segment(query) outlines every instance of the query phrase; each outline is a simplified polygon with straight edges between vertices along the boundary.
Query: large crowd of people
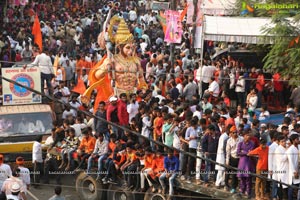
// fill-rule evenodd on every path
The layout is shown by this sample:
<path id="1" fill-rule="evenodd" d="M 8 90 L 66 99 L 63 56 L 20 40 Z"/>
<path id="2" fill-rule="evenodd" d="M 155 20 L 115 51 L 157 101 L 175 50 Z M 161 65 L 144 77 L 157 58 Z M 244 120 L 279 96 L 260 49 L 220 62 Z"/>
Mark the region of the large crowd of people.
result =
<path id="1" fill-rule="evenodd" d="M 50 3 L 46 1 L 20 1 L 20 5 L 8 5 L 1 14 L 3 21 L 0 26 L 3 31 L 0 35 L 0 60 L 2 68 L 12 67 L 17 62 L 24 62 L 24 67 L 37 66 L 41 67 L 41 76 L 43 92 L 53 96 L 64 104 L 55 101 L 53 105 L 56 116 L 51 135 L 44 144 L 48 147 L 47 159 L 42 158 L 41 137 L 33 145 L 32 160 L 35 171 L 45 171 L 41 178 L 37 172 L 31 182 L 36 186 L 40 183 L 40 177 L 45 183 L 49 183 L 49 170 L 60 171 L 86 170 L 88 175 L 97 174 L 96 180 L 104 183 L 118 184 L 118 174 L 123 175 L 123 185 L 127 190 L 146 191 L 149 186 L 152 191 L 167 194 L 166 179 L 169 183 L 168 192 L 170 200 L 176 194 L 174 190 L 176 177 L 188 183 L 194 182 L 208 187 L 212 185 L 232 193 L 240 193 L 250 198 L 254 196 L 258 199 L 281 199 L 286 197 L 290 200 L 295 199 L 292 187 L 300 184 L 299 173 L 298 147 L 300 128 L 300 115 L 298 115 L 300 89 L 292 87 L 279 73 L 267 74 L 257 67 L 245 65 L 242 61 L 226 55 L 211 61 L 210 56 L 215 50 L 216 42 L 206 41 L 203 59 L 193 51 L 189 26 L 183 21 L 183 37 L 172 59 L 168 44 L 164 42 L 164 33 L 159 21 L 158 12 L 151 9 L 149 1 L 122 1 L 118 2 L 100 1 L 60 1 Z M 101 102 L 95 107 L 97 89 L 93 91 L 89 103 L 82 102 L 79 94 L 73 91 L 80 79 L 89 88 L 89 72 L 107 53 L 97 42 L 97 38 L 111 9 L 124 18 L 135 40 L 136 52 L 140 59 L 148 89 L 143 88 L 129 94 L 125 92 Z M 28 177 L 19 179 L 23 167 L 15 168 L 12 173 L 9 166 L 3 163 L 3 155 L 0 155 L 0 190 L 7 195 L 19 195 L 19 199 L 26 199 L 26 191 L 29 187 Z M 34 44 L 31 29 L 35 14 L 39 16 L 43 38 L 43 50 Z M 287 113 L 282 120 L 282 124 L 260 123 L 270 118 L 269 106 L 286 109 Z M 254 193 L 252 187 L 252 177 L 251 172 L 280 182 L 270 182 L 256 176 Z M 182 151 L 215 161 L 223 166 L 198 158 L 186 155 Z M 125 130 L 107 123 L 107 120 L 127 129 Z M 235 167 L 240 170 L 228 170 L 224 165 Z M 56 162 L 57 155 L 63 159 L 60 165 Z M 86 114 L 82 111 L 94 113 L 95 117 Z M 57 176 L 56 183 L 61 184 L 60 176 Z M 50 62 L 50 66 L 38 60 Z M 163 146 L 152 141 L 162 142 Z M 59 153 L 53 149 L 60 149 Z"/>

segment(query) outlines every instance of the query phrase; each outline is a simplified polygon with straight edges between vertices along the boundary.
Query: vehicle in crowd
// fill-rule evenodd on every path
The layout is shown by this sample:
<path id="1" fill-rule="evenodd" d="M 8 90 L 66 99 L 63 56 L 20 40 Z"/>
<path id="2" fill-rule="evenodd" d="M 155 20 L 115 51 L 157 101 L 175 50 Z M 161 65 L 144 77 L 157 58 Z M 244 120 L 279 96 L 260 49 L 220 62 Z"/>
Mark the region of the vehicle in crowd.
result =
<path id="1" fill-rule="evenodd" d="M 44 104 L 36 104 L 32 105 L 22 105 L 0 106 L 0 152 L 5 155 L 5 163 L 15 163 L 16 157 L 21 156 L 25 159 L 26 163 L 24 164 L 31 166 L 32 154 L 32 150 L 33 142 L 41 135 L 43 135 L 43 142 L 50 135 L 54 116 L 50 105 Z"/>

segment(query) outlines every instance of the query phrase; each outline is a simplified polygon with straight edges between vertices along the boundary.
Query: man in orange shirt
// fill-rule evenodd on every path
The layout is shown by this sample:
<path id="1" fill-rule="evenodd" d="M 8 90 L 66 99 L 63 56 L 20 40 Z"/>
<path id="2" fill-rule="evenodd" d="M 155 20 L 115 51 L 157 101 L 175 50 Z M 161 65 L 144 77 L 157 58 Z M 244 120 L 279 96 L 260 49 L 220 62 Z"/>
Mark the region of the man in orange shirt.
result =
<path id="1" fill-rule="evenodd" d="M 125 181 L 124 188 L 125 186 L 127 190 L 132 190 L 130 189 L 134 188 L 134 180 L 135 174 L 137 170 L 138 164 L 139 166 L 139 161 L 135 153 L 135 151 L 133 148 L 133 143 L 127 143 L 126 146 L 126 161 L 122 166 L 120 169 L 124 175 L 125 177 Z"/>
<path id="2" fill-rule="evenodd" d="M 148 175 L 152 170 L 151 166 L 152 166 L 153 159 L 153 155 L 151 149 L 151 147 L 147 147 L 145 150 L 144 161 L 144 166 L 141 170 L 140 177 L 141 175 L 141 192 L 146 192 L 145 185 L 145 178 L 146 178 L 150 187 L 153 185 L 148 176 Z"/>
<path id="3" fill-rule="evenodd" d="M 161 109 L 157 107 L 155 110 L 156 112 L 157 117 L 154 119 L 153 126 L 154 130 L 153 131 L 153 139 L 156 141 L 160 141 L 161 143 L 162 139 L 162 128 L 164 121 L 163 117 L 162 116 Z"/>
<path id="4" fill-rule="evenodd" d="M 79 164 L 77 168 L 77 170 L 84 168 L 82 166 L 87 158 L 90 156 L 94 149 L 96 141 L 96 137 L 95 139 L 94 137 L 89 135 L 88 129 L 83 129 L 82 131 L 82 135 L 83 137 L 79 147 L 78 147 L 77 151 L 78 155 L 78 159 L 80 163 Z"/>
<path id="5" fill-rule="evenodd" d="M 266 141 L 263 139 L 261 139 L 260 142 L 260 146 L 250 151 L 247 155 L 250 156 L 257 156 L 258 158 L 258 160 L 256 168 L 256 174 L 259 175 L 266 177 L 267 177 L 268 165 L 268 154 L 269 148 L 270 147 L 266 146 Z M 255 191 L 256 199 L 264 199 L 264 193 L 266 186 L 266 180 L 257 177 L 256 180 L 255 187 Z"/>
<path id="6" fill-rule="evenodd" d="M 154 159 L 153 157 L 152 166 L 151 165 L 152 172 L 150 174 L 151 178 L 154 179 L 154 180 L 159 178 L 160 176 L 164 171 L 164 155 L 163 157 L 162 152 L 161 150 L 157 150 Z M 152 190 L 153 194 L 157 190 L 155 186 L 153 185 Z"/>

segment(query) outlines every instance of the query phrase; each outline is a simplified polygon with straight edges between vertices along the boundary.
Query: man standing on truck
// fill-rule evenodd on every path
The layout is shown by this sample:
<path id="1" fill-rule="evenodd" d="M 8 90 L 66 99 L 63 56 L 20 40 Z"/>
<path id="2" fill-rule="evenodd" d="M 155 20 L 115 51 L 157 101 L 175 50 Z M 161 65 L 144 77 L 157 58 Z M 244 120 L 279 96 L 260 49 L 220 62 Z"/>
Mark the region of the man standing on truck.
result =
<path id="1" fill-rule="evenodd" d="M 44 83 L 46 80 L 47 88 L 48 92 L 51 97 L 53 93 L 53 87 L 52 89 L 51 81 L 54 77 L 55 76 L 54 73 L 53 65 L 50 57 L 48 54 L 48 48 L 44 47 L 42 53 L 36 56 L 35 60 L 30 65 L 29 63 L 28 67 L 37 67 L 40 69 L 41 75 L 41 92 L 44 93 Z M 26 64 L 24 67 L 25 69 L 27 66 Z"/>
<path id="2" fill-rule="evenodd" d="M 42 171 L 43 167 L 42 149 L 42 144 L 41 146 L 42 139 L 42 135 L 39 135 L 35 142 L 33 143 L 32 154 L 32 163 L 34 164 L 33 179 L 34 184 L 37 184 L 40 183 L 40 175 Z M 38 185 L 34 185 L 36 186 Z"/>

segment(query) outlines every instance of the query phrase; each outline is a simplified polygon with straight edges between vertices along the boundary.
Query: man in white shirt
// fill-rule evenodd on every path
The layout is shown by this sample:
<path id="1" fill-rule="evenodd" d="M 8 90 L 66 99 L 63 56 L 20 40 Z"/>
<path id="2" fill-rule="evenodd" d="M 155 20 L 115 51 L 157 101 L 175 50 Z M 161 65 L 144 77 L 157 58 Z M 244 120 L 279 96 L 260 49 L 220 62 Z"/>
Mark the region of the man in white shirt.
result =
<path id="1" fill-rule="evenodd" d="M 4 182 L 7 178 L 12 176 L 12 172 L 11 167 L 7 164 L 4 163 L 4 158 L 3 154 L 0 154 L 0 189 L 1 189 Z M 1 190 L 0 193 L 1 195 Z"/>
<path id="2" fill-rule="evenodd" d="M 135 10 L 131 9 L 128 14 L 129 14 L 129 19 L 132 23 L 133 22 L 137 19 L 137 14 Z"/>
<path id="3" fill-rule="evenodd" d="M 226 165 L 229 165 L 238 168 L 239 158 L 237 154 L 237 148 L 239 143 L 243 141 L 243 137 L 239 136 L 237 130 L 238 129 L 234 126 L 233 125 L 230 129 L 230 135 L 229 133 L 230 138 L 227 140 L 226 149 L 226 157 L 225 161 Z M 236 171 L 232 172 L 232 170 L 229 170 L 229 173 L 226 174 L 225 179 L 225 183 L 226 187 L 229 187 L 228 182 L 230 174 L 231 176 L 232 174 L 232 178 L 230 190 L 231 193 L 235 193 L 236 192 L 236 188 L 238 185 L 237 173 Z"/>
<path id="4" fill-rule="evenodd" d="M 299 152 L 298 148 L 299 140 L 299 136 L 295 134 L 291 135 L 289 139 L 290 139 L 292 145 L 288 148 L 286 152 L 288 160 L 288 174 L 289 172 L 288 179 L 288 184 L 291 185 L 298 186 L 300 182 L 298 165 L 299 157 Z M 293 199 L 293 188 L 288 187 L 288 199 Z M 298 191 L 298 196 L 299 194 L 299 189 Z M 298 198 L 296 199 L 299 199 L 299 195 Z"/>
<path id="5" fill-rule="evenodd" d="M 286 152 L 286 138 L 282 135 L 281 134 L 278 138 L 279 142 L 279 146 L 275 149 L 274 156 L 274 161 L 275 165 L 274 174 L 276 171 L 276 180 L 286 184 L 288 184 L 288 177 L 289 163 Z M 287 187 L 286 185 L 278 184 L 278 193 L 279 199 L 282 199 L 283 189 L 286 189 Z"/>
<path id="6" fill-rule="evenodd" d="M 20 170 L 20 174 L 19 178 L 22 180 L 25 185 L 26 185 L 27 189 L 28 190 L 30 186 L 30 172 L 28 168 L 24 167 L 24 158 L 22 157 L 17 157 L 16 159 L 16 163 L 18 167 Z"/>
<path id="7" fill-rule="evenodd" d="M 202 73 L 200 79 L 201 81 L 202 79 L 202 92 L 203 92 L 208 89 L 210 78 L 213 77 L 214 71 L 215 73 L 216 68 L 213 66 L 204 65 L 202 68 Z"/>
<path id="8" fill-rule="evenodd" d="M 138 112 L 139 105 L 137 101 L 136 100 L 136 94 L 130 94 L 130 102 L 127 106 L 127 111 L 129 114 L 129 124 L 134 117 L 135 117 Z"/>
<path id="9" fill-rule="evenodd" d="M 64 86 L 66 85 L 65 84 L 62 80 L 59 84 L 58 88 L 58 92 L 61 92 L 62 94 L 61 100 L 65 103 L 67 104 L 69 102 L 70 92 L 69 88 Z"/>
<path id="10" fill-rule="evenodd" d="M 46 81 L 48 91 L 50 96 L 53 94 L 53 89 L 51 83 L 51 81 L 54 77 L 54 71 L 52 62 L 50 57 L 48 54 L 48 48 L 46 47 L 44 47 L 42 53 L 36 56 L 35 61 L 28 65 L 28 67 L 30 67 L 39 67 L 41 74 L 41 92 L 44 93 L 44 82 Z M 24 68 L 26 68 L 27 67 L 25 64 Z"/>
<path id="11" fill-rule="evenodd" d="M 42 149 L 42 143 L 41 145 L 43 135 L 39 135 L 36 140 L 33 144 L 32 155 L 32 162 L 34 165 L 33 183 L 36 183 L 34 184 L 40 183 L 40 173 L 42 172 L 43 166 Z"/>
<path id="12" fill-rule="evenodd" d="M 211 77 L 210 82 L 210 83 L 208 88 L 209 89 L 204 92 L 207 93 L 211 95 L 212 97 L 217 98 L 218 98 L 220 92 L 220 88 L 218 83 L 216 82 L 214 77 Z"/>
<path id="13" fill-rule="evenodd" d="M 272 172 L 276 170 L 276 162 L 274 161 L 275 151 L 279 144 L 278 137 L 281 134 L 276 131 L 270 131 L 270 135 L 272 142 L 273 143 L 269 146 L 268 159 L 268 172 L 269 170 L 268 178 L 276 180 L 276 174 L 278 173 L 274 173 Z M 276 182 L 274 180 L 272 183 L 272 193 L 271 197 L 274 199 L 275 197 L 277 200 L 277 191 L 278 187 Z"/>
<path id="14" fill-rule="evenodd" d="M 104 166 L 104 160 L 107 158 L 108 154 L 108 141 L 106 140 L 104 140 L 104 135 L 101 133 L 99 133 L 98 138 L 97 138 L 93 153 L 91 155 L 88 159 L 88 163 L 87 170 L 88 173 L 91 173 L 92 166 L 95 159 L 98 158 L 98 169 L 97 173 L 98 179 L 102 179 L 103 172 Z"/>
<path id="15" fill-rule="evenodd" d="M 225 156 L 227 140 L 229 136 L 228 136 L 227 132 L 223 132 L 220 137 L 219 139 L 217 151 L 216 162 L 218 163 L 225 164 L 226 156 Z M 218 187 L 224 186 L 225 184 L 225 168 L 219 165 L 216 165 L 215 169 L 218 171 L 216 178 L 216 180 L 215 185 Z"/>

